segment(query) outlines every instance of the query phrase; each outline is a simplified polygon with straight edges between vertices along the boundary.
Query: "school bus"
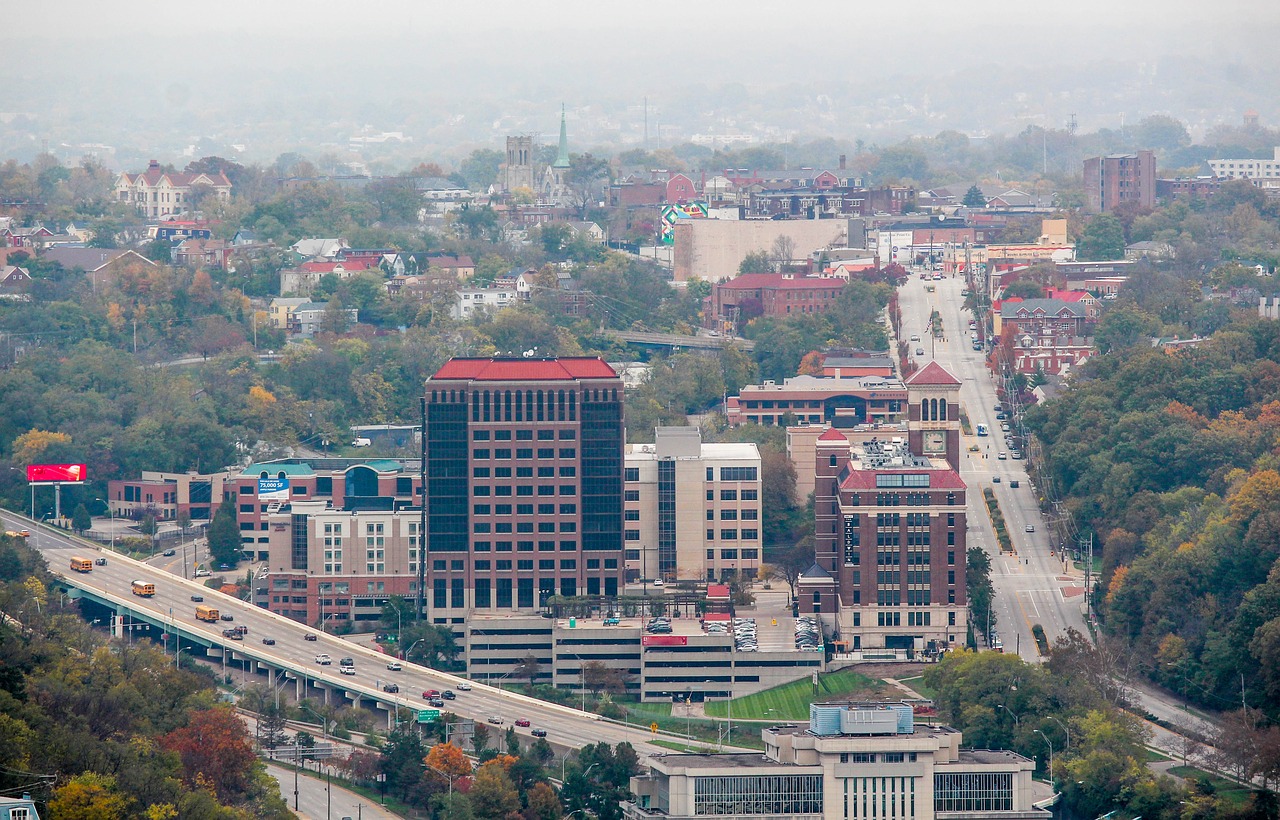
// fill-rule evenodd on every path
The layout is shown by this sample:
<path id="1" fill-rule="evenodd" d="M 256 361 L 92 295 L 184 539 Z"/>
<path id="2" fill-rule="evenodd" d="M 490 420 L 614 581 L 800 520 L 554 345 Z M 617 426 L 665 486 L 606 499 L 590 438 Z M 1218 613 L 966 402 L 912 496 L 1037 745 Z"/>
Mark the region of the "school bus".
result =
<path id="1" fill-rule="evenodd" d="M 220 615 L 219 610 L 215 607 L 204 605 L 198 605 L 196 608 L 196 616 L 199 620 L 211 622 L 218 622 Z"/>
<path id="2" fill-rule="evenodd" d="M 70 569 L 77 572 L 88 573 L 92 571 L 92 560 L 77 556 L 70 559 Z"/>
<path id="3" fill-rule="evenodd" d="M 151 583 L 139 580 L 132 580 L 131 585 L 133 594 L 143 597 L 153 597 L 155 594 L 155 585 Z"/>

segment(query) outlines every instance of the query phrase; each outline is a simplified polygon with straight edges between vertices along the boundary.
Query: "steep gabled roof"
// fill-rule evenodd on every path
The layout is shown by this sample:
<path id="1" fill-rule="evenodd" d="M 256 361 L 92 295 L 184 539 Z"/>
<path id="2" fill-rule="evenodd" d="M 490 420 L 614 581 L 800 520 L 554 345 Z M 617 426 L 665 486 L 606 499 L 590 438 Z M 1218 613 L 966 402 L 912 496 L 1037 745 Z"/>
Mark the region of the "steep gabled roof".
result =
<path id="1" fill-rule="evenodd" d="M 906 378 L 903 382 L 909 386 L 940 386 L 949 385 L 960 386 L 961 382 L 956 377 L 935 361 L 931 361 L 926 365 Z"/>
<path id="2" fill-rule="evenodd" d="M 848 439 L 834 427 L 830 427 L 818 439 L 819 442 L 832 442 L 848 444 Z"/>

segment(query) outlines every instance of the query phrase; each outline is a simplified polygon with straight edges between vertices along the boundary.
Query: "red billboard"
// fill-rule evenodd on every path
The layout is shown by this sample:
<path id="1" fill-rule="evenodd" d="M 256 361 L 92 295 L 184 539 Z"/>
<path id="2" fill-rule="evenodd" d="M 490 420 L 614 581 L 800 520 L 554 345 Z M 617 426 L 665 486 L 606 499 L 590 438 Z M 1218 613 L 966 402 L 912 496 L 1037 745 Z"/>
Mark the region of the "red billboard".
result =
<path id="1" fill-rule="evenodd" d="M 642 637 L 642 646 L 687 646 L 687 636 L 679 635 L 647 635 Z"/>
<path id="2" fill-rule="evenodd" d="M 87 467 L 83 464 L 33 464 L 27 466 L 27 480 L 32 483 L 82 483 L 86 481 Z"/>

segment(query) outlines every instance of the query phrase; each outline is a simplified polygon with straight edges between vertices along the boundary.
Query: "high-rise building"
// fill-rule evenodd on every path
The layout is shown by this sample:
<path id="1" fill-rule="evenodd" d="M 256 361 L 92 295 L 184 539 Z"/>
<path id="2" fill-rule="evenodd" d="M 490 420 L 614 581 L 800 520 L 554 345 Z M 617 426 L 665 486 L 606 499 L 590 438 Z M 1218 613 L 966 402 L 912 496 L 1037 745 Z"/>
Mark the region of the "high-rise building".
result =
<path id="1" fill-rule="evenodd" d="M 643 579 L 726 581 L 754 577 L 761 560 L 761 456 L 755 443 L 703 443 L 698 427 L 658 427 L 653 444 L 627 444 L 625 467 L 624 538 L 627 580 Z"/>
<path id="2" fill-rule="evenodd" d="M 1131 204 L 1144 209 L 1152 209 L 1155 204 L 1156 178 L 1156 166 L 1154 153 L 1148 149 L 1131 154 L 1116 154 L 1086 159 L 1084 163 L 1084 182 L 1086 198 L 1086 210 L 1092 213 L 1110 212 L 1122 204 Z"/>
<path id="3" fill-rule="evenodd" d="M 534 359 L 530 358 L 457 359 L 450 360 L 426 383 L 427 553 L 431 574 L 428 605 L 435 611 L 445 599 L 449 609 L 533 610 L 551 596 L 618 595 L 623 574 L 623 384 L 606 362 L 595 358 Z"/>
<path id="4" fill-rule="evenodd" d="M 849 652 L 878 648 L 908 653 L 946 648 L 964 639 L 966 627 L 966 486 L 959 474 L 959 380 L 934 361 L 905 380 L 909 405 L 908 436 L 851 441 L 834 428 L 820 436 L 815 446 L 815 564 L 799 583 L 800 610 L 820 616 L 828 633 Z"/>

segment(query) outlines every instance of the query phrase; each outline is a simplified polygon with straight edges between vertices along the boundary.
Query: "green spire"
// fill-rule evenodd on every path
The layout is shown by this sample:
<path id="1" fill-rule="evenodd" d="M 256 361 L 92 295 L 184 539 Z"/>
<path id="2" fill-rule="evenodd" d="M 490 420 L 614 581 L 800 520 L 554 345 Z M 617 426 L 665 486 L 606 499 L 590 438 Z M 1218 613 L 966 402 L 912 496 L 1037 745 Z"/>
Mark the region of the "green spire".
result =
<path id="1" fill-rule="evenodd" d="M 563 104 L 562 107 L 562 117 L 560 126 L 559 147 L 557 157 L 553 165 L 556 168 L 569 168 L 570 164 L 567 139 L 567 130 L 566 117 Z"/>

